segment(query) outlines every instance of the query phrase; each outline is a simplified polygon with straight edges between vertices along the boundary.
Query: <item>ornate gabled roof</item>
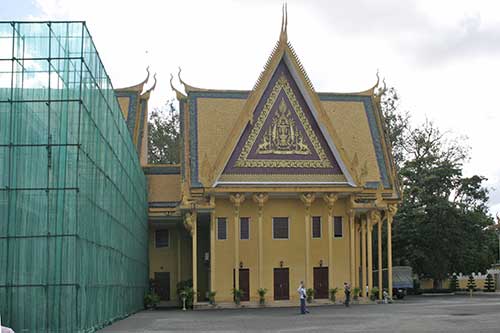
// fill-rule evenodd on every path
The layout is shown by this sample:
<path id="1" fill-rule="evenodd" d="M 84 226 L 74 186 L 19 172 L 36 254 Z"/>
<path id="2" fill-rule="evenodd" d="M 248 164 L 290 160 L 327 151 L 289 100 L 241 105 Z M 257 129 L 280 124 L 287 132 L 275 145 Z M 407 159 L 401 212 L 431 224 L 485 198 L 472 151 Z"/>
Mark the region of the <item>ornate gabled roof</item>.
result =
<path id="1" fill-rule="evenodd" d="M 215 178 L 219 179 L 231 156 L 236 147 L 237 143 L 248 124 L 252 125 L 255 111 L 265 92 L 268 88 L 275 72 L 282 62 L 288 70 L 293 80 L 304 99 L 307 106 L 311 111 L 319 127 L 319 128 L 336 160 L 348 184 L 352 186 L 359 186 L 363 184 L 357 184 L 351 175 L 356 171 L 351 167 L 351 162 L 343 148 L 341 141 L 324 110 L 320 101 L 319 97 L 315 91 L 313 86 L 288 39 L 287 34 L 287 15 L 286 4 L 283 8 L 282 24 L 279 39 L 268 60 L 253 89 L 248 97 L 236 123 L 230 133 L 229 138 L 217 159 L 213 169 Z"/>

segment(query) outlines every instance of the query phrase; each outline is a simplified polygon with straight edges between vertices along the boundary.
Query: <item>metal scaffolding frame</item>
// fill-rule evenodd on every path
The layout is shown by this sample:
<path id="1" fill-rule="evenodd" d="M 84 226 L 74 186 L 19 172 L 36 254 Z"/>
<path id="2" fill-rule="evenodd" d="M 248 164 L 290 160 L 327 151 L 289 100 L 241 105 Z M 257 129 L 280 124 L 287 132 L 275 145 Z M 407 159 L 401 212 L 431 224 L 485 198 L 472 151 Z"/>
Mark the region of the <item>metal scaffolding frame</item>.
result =
<path id="1" fill-rule="evenodd" d="M 3 320 L 17 331 L 26 330 L 40 332 L 81 332 L 92 331 L 114 320 L 141 309 L 148 282 L 147 185 L 135 148 L 124 120 L 111 83 L 84 22 L 0 22 L 0 314 Z"/>

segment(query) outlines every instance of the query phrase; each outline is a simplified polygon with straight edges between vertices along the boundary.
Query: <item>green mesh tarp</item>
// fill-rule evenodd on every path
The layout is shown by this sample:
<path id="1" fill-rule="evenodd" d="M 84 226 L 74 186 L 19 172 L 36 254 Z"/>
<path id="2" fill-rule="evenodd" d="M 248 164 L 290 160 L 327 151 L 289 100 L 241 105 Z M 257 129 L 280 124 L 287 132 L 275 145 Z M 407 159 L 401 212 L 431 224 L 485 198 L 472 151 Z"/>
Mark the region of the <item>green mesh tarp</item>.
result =
<path id="1" fill-rule="evenodd" d="M 19 332 L 87 332 L 141 309 L 147 284 L 147 196 L 146 181 L 112 86 L 84 22 L 0 22 L 0 313 L 3 323 Z"/>

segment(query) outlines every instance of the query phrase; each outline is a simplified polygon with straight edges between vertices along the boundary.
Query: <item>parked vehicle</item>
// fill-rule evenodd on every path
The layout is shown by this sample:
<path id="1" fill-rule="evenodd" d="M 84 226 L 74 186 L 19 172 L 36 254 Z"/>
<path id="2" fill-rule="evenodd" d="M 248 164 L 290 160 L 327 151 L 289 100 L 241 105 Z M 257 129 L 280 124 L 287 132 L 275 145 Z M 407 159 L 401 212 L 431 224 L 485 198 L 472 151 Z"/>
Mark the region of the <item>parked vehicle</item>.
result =
<path id="1" fill-rule="evenodd" d="M 393 266 L 392 271 L 392 285 L 393 297 L 396 297 L 398 299 L 403 299 L 407 294 L 407 290 L 413 288 L 413 280 L 412 267 L 408 266 Z M 388 289 L 388 278 L 387 269 L 383 269 L 382 272 L 383 277 L 382 280 L 382 284 L 384 289 Z M 378 270 L 373 270 L 373 285 L 378 287 Z"/>

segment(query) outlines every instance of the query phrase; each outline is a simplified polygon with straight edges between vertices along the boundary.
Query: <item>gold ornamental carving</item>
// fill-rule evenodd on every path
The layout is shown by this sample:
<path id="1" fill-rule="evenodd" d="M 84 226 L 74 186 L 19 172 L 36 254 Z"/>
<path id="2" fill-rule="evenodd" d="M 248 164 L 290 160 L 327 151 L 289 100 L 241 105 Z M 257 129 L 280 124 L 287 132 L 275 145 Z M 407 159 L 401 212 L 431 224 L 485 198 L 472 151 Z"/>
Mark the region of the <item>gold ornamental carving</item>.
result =
<path id="1" fill-rule="evenodd" d="M 283 74 L 275 84 L 263 108 L 250 133 L 247 141 L 243 147 L 241 152 L 235 164 L 236 167 L 259 168 L 331 168 L 333 167 L 320 143 L 318 138 L 311 126 L 289 83 Z M 277 100 L 282 89 L 284 91 L 294 111 L 303 127 L 306 134 L 319 158 L 319 159 L 284 160 L 280 159 L 248 159 L 249 154 L 257 139 L 272 108 Z M 305 143 L 303 137 L 299 138 L 294 130 L 293 140 L 291 134 L 291 130 L 294 126 L 290 123 L 291 117 L 287 116 L 285 103 L 284 115 L 281 119 L 277 119 L 276 126 L 277 131 L 281 128 L 281 134 L 276 132 L 274 143 L 272 138 L 273 132 L 265 133 L 264 138 L 258 144 L 257 154 L 263 154 L 273 150 L 273 154 L 297 154 L 297 151 L 301 152 L 300 155 L 306 155 L 310 153 L 310 149 Z M 278 118 L 280 118 L 280 112 L 278 112 Z M 308 148 L 309 153 L 305 152 Z"/>
<path id="2" fill-rule="evenodd" d="M 284 98 L 282 98 L 277 112 L 273 118 L 272 123 L 263 136 L 260 143 L 258 145 L 257 154 L 268 154 L 289 155 L 293 154 L 304 155 L 309 155 L 311 152 L 308 146 L 305 144 L 303 136 L 300 132 L 292 117 L 291 112 L 287 107 Z"/>

